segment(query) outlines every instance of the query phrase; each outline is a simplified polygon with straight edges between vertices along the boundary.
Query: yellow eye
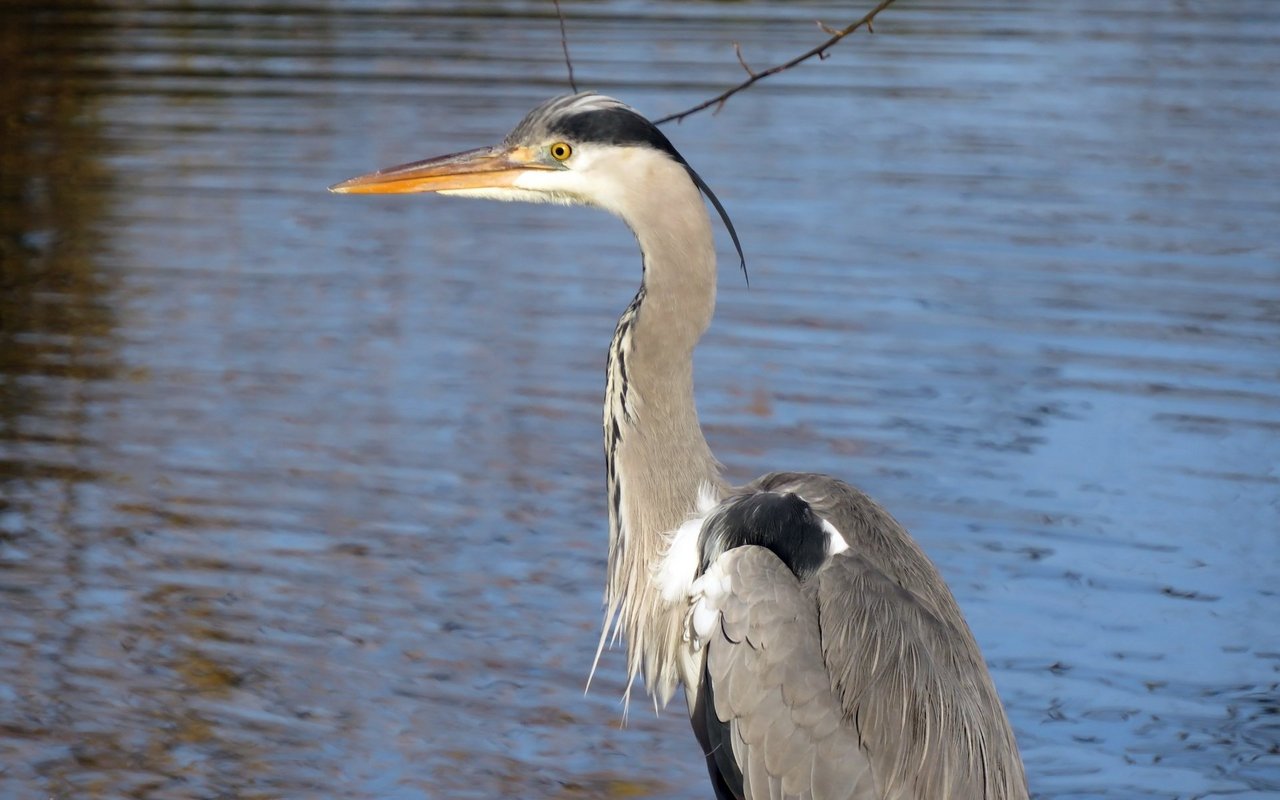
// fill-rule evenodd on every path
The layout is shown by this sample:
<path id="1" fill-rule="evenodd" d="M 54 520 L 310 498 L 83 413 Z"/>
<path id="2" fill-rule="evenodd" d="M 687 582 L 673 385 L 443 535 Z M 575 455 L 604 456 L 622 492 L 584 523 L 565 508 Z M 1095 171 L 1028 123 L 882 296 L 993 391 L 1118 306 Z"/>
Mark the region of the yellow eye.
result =
<path id="1" fill-rule="evenodd" d="M 568 144 L 564 142 L 556 142 L 549 147 L 549 151 L 552 157 L 558 161 L 562 162 L 568 159 L 572 154 L 572 147 Z"/>

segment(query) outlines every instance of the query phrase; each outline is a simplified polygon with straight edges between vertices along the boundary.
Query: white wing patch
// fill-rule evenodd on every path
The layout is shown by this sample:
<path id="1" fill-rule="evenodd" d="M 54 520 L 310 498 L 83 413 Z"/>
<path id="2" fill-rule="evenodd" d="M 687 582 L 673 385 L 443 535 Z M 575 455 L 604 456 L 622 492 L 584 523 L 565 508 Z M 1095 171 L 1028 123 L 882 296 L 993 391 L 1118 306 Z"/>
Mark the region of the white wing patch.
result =
<path id="1" fill-rule="evenodd" d="M 719 503 L 718 494 L 714 486 L 704 483 L 699 492 L 696 512 L 671 535 L 669 546 L 658 567 L 655 578 L 664 600 L 670 603 L 683 602 L 688 598 L 700 563 L 699 538 L 703 523 Z"/>
<path id="2" fill-rule="evenodd" d="M 850 547 L 838 529 L 823 517 L 822 522 L 822 526 L 824 530 L 828 535 L 826 550 L 828 557 L 843 552 Z"/>
<path id="3" fill-rule="evenodd" d="M 660 563 L 656 578 L 664 600 L 671 603 L 677 602 L 686 597 L 694 580 L 700 560 L 699 546 L 699 536 L 706 515 L 692 518 L 687 521 L 676 530 L 668 550 Z"/>
<path id="4" fill-rule="evenodd" d="M 689 593 L 689 598 L 692 605 L 689 620 L 693 635 L 693 645 L 695 650 L 700 649 L 708 640 L 720 623 L 721 609 L 721 602 L 732 590 L 730 578 L 724 572 L 721 565 L 726 552 L 710 566 L 704 574 L 692 583 Z"/>

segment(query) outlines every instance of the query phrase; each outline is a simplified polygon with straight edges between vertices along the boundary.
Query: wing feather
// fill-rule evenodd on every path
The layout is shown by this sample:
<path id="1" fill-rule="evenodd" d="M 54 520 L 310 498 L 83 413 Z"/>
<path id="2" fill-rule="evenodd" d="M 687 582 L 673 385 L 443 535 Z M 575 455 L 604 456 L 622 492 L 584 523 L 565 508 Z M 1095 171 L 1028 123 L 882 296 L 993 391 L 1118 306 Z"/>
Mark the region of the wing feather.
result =
<path id="1" fill-rule="evenodd" d="M 825 667 L 813 600 L 805 594 L 796 578 L 775 555 L 762 547 L 748 546 L 726 551 L 711 568 L 722 573 L 729 588 L 716 599 L 723 623 L 707 646 L 706 679 L 711 685 L 716 716 L 732 728 L 735 758 L 743 774 L 744 799 L 748 800 L 873 800 L 873 782 L 864 778 L 870 769 L 852 729 L 841 722 L 842 710 Z M 745 631 L 745 637 L 734 641 L 725 631 Z M 815 791 L 814 778 L 821 780 L 822 793 Z M 824 753 L 832 757 L 818 765 Z"/>
<path id="2" fill-rule="evenodd" d="M 859 491 L 826 476 L 775 473 L 742 490 L 792 493 L 804 499 L 849 544 L 802 581 L 766 547 L 743 545 L 722 552 L 706 570 L 718 583 L 713 609 L 721 618 L 708 642 L 703 684 L 713 689 L 712 712 L 727 728 L 746 800 L 1025 800 L 1028 796 L 1022 765 L 1011 730 L 979 650 L 949 590 L 929 560 L 896 521 Z"/>
<path id="3" fill-rule="evenodd" d="M 1000 703 L 983 662 L 952 625 L 936 616 L 917 598 L 852 550 L 833 557 L 829 565 L 816 575 L 817 606 L 822 630 L 824 658 L 846 715 L 857 719 L 861 739 L 887 797 L 947 798 L 951 797 L 1012 798 L 1027 797 L 1021 767 Z"/>

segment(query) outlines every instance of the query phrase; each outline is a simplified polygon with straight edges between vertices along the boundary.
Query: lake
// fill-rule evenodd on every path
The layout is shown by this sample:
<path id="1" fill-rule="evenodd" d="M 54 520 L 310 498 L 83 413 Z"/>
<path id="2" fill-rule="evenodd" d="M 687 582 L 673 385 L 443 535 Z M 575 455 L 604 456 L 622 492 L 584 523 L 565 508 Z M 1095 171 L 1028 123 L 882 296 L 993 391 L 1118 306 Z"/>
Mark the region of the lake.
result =
<path id="1" fill-rule="evenodd" d="M 557 19 L 549 1 L 421 2 L 12 2 L 0 11 L 0 115 L 0 793 L 1 798 L 709 798 L 710 789 L 680 702 L 658 714 L 638 692 L 623 723 L 624 661 L 615 647 L 583 694 L 602 619 L 606 524 L 600 418 L 606 344 L 639 279 L 639 254 L 625 226 L 597 211 L 419 196 L 339 197 L 324 187 L 375 168 L 499 141 L 535 102 L 568 90 Z M 787 467 L 836 474 L 866 489 L 905 523 L 945 574 L 983 647 L 1022 747 L 1037 798 L 1257 798 L 1280 794 L 1280 63 L 1280 6 L 1270 0 L 1029 4 L 1002 0 L 958 4 L 901 0 L 862 32 L 817 59 L 664 130 L 727 205 L 747 250 L 749 288 L 722 229 L 718 318 L 696 355 L 699 409 L 710 443 L 736 482 Z M 564 2 L 577 79 L 656 117 L 686 108 L 745 78 L 732 44 L 756 70 L 803 52 L 871 3 Z"/>

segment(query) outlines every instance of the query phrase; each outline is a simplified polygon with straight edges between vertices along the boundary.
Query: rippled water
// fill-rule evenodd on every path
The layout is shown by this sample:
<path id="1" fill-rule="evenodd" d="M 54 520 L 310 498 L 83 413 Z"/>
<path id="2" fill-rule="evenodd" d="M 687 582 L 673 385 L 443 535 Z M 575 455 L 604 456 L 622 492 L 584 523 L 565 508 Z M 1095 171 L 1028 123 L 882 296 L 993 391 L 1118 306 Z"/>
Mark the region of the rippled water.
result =
<path id="1" fill-rule="evenodd" d="M 582 693 L 600 619 L 605 527 L 598 421 L 605 344 L 639 277 L 634 243 L 621 224 L 590 211 L 425 198 L 331 197 L 325 185 L 371 168 L 495 141 L 536 101 L 564 89 L 558 30 L 549 2 L 446 4 L 123 2 L 9 3 L 0 12 L 0 176 L 0 797 L 473 798 L 708 797 L 702 765 L 679 707 L 656 717 L 639 701 L 621 729 L 622 658 L 610 653 L 588 695 Z M 868 36 L 667 131 L 733 212 L 751 263 L 750 290 L 724 259 L 719 320 L 698 354 L 699 405 L 712 444 L 737 480 L 786 466 L 837 473 L 867 488 L 909 525 L 948 577 L 981 640 L 1021 741 L 1034 793 L 1043 798 L 1269 797 L 1280 791 L 1280 191 L 1280 7 L 1273 2 L 903 3 Z M 817 43 L 816 18 L 839 24 L 862 12 L 846 5 L 615 2 L 566 4 L 579 79 L 657 116 L 692 104 L 742 76 L 729 42 L 760 67 Z"/>

